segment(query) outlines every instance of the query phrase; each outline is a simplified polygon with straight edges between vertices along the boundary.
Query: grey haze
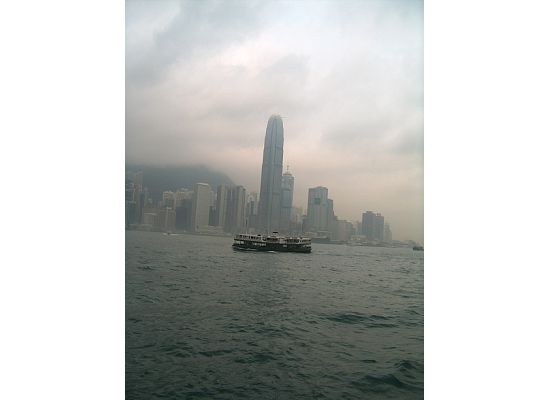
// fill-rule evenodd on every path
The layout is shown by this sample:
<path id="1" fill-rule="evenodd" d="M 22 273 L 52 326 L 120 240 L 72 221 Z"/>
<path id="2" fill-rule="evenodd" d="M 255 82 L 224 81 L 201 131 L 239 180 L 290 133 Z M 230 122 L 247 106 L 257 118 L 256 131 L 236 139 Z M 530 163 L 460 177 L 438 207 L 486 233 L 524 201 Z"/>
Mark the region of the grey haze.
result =
<path id="1" fill-rule="evenodd" d="M 283 116 L 285 133 L 284 162 L 295 177 L 294 204 L 306 208 L 308 187 L 326 186 L 334 203 L 335 214 L 341 219 L 360 220 L 365 209 L 381 212 L 392 227 L 394 238 L 423 240 L 423 3 L 419 1 L 348 1 L 317 2 L 191 1 L 126 2 L 126 155 L 128 163 L 156 165 L 204 164 L 222 171 L 251 191 L 259 191 L 266 122 L 273 113 Z"/>

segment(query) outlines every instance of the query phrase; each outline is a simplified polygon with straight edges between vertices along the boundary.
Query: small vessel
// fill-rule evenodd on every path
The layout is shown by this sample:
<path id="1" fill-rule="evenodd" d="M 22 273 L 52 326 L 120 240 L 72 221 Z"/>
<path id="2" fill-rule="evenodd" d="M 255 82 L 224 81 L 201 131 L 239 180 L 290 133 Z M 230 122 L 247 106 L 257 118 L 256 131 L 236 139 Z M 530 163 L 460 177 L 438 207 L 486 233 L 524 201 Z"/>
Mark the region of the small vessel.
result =
<path id="1" fill-rule="evenodd" d="M 413 249 L 415 251 L 424 251 L 424 250 L 423 246 L 414 246 Z"/>
<path id="2" fill-rule="evenodd" d="M 269 235 L 236 234 L 234 238 L 233 249 L 237 250 L 252 251 L 265 251 L 286 252 L 311 253 L 311 239 L 303 237 L 293 237 L 281 236 L 276 233 Z"/>

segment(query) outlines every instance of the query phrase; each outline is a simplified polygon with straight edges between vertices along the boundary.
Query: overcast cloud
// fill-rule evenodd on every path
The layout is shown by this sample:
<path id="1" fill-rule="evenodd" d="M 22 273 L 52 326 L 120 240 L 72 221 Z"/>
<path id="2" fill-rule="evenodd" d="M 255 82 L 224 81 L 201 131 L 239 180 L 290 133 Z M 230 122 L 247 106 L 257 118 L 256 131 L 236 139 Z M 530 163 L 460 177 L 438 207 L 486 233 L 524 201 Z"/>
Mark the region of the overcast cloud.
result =
<path id="1" fill-rule="evenodd" d="M 235 1 L 128 1 L 126 5 L 126 162 L 159 165 L 203 164 L 222 171 L 251 191 L 259 191 L 263 143 L 267 121 L 271 114 L 282 114 L 285 131 L 284 161 L 295 177 L 295 206 L 307 206 L 307 188 L 320 185 L 328 187 L 338 218 L 358 221 L 365 210 L 381 212 L 390 224 L 396 239 L 423 240 L 423 3 L 415 0 L 360 1 L 271 2 Z"/>

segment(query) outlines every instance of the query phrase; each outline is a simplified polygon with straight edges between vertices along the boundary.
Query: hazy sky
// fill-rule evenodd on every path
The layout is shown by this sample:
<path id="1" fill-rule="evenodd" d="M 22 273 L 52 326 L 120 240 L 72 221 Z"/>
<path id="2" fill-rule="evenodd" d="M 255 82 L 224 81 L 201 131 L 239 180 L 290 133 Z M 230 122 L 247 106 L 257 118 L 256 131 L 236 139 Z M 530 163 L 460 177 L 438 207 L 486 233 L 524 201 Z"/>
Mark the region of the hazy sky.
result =
<path id="1" fill-rule="evenodd" d="M 337 217 L 357 221 L 365 210 L 381 212 L 390 224 L 395 238 L 421 240 L 423 236 L 423 2 L 413 0 L 343 1 L 208 1 L 126 1 L 126 162 L 158 165 L 205 164 L 228 174 L 235 183 L 244 185 L 249 191 L 259 191 L 263 144 L 267 120 L 272 113 L 283 116 L 285 133 L 284 162 L 295 177 L 294 204 L 306 208 L 308 187 L 327 186 Z"/>

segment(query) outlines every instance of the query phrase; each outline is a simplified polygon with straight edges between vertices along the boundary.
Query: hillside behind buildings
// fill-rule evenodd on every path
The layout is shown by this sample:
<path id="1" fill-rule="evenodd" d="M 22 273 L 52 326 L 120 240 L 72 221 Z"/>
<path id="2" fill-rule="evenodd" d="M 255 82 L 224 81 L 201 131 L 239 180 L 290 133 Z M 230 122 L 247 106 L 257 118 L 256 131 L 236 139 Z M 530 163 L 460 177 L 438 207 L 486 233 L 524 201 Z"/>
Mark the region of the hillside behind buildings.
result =
<path id="1" fill-rule="evenodd" d="M 176 166 L 157 166 L 135 165 L 126 165 L 126 171 L 131 172 L 143 171 L 143 186 L 148 188 L 150 196 L 155 202 L 161 200 L 163 191 L 171 190 L 174 191 L 181 188 L 187 188 L 192 189 L 195 183 L 203 182 L 208 183 L 214 188 L 222 184 L 228 184 L 232 185 L 233 181 L 225 174 L 219 171 L 213 170 L 206 166 L 200 165 Z"/>

